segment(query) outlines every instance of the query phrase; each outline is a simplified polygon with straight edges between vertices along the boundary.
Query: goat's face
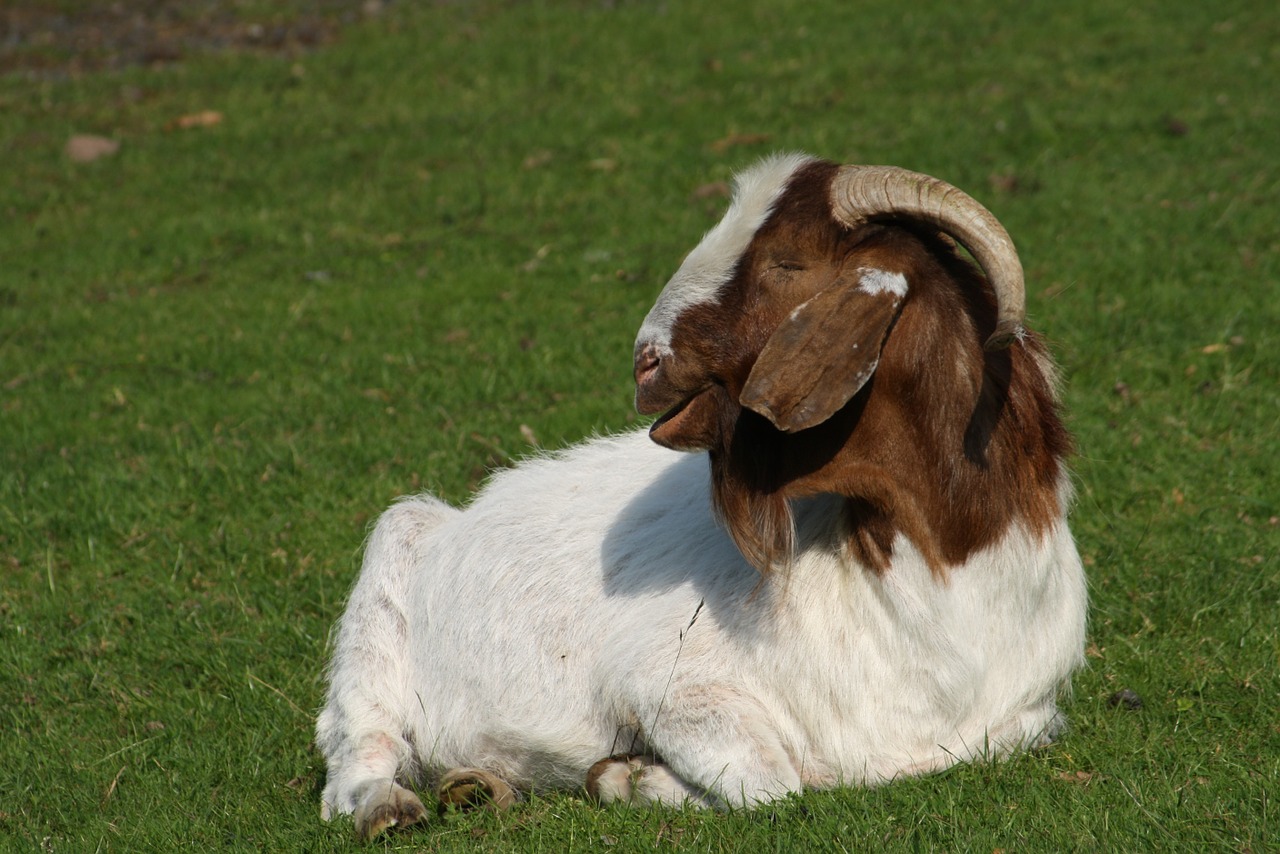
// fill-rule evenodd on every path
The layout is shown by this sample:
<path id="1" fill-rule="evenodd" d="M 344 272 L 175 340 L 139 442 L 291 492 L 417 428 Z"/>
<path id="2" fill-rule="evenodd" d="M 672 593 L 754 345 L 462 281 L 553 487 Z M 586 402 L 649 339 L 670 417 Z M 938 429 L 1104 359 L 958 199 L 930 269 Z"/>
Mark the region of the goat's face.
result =
<path id="1" fill-rule="evenodd" d="M 877 226 L 848 227 L 831 216 L 830 186 L 838 166 L 795 156 L 771 158 L 740 177 L 734 202 L 723 220 L 693 250 L 665 288 L 640 330 L 635 349 L 636 406 L 644 414 L 666 413 L 650 429 L 655 442 L 684 451 L 716 447 L 727 425 L 744 407 L 765 417 L 783 432 L 793 432 L 824 422 L 860 389 L 875 367 L 881 343 L 907 289 L 900 272 L 866 265 L 865 252 L 854 251 Z"/>
<path id="2" fill-rule="evenodd" d="M 1022 270 L 1005 229 L 977 202 L 938 180 L 886 167 L 844 167 L 795 155 L 770 158 L 739 176 L 731 209 L 686 258 L 644 321 L 635 346 L 636 406 L 643 414 L 661 414 L 649 431 L 656 443 L 679 450 L 710 450 L 715 507 L 744 555 L 761 570 L 788 560 L 795 537 L 789 499 L 819 493 L 844 495 L 849 540 L 867 565 L 885 568 L 897 532 L 907 533 L 934 568 L 960 561 L 989 542 L 1015 518 L 1037 530 L 1058 514 L 1057 463 L 1070 445 L 1056 413 L 1050 363 L 1040 344 L 1022 331 Z M 970 251 L 988 276 L 980 276 L 939 232 L 954 239 Z M 983 500 L 955 503 L 946 495 L 981 495 Z"/>

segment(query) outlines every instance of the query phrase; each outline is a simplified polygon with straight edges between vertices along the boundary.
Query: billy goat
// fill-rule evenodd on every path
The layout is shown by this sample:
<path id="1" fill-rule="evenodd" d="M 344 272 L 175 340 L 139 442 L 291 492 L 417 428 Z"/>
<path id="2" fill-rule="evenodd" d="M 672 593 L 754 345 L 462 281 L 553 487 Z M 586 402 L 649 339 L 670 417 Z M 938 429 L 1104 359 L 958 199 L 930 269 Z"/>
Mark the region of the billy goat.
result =
<path id="1" fill-rule="evenodd" d="M 691 252 L 661 294 L 639 330 L 634 365 L 639 412 L 661 415 L 648 430 L 593 440 L 497 474 L 462 511 L 427 495 L 406 499 L 386 511 L 369 537 L 362 570 L 340 623 L 316 740 L 329 765 L 321 815 L 354 813 L 358 832 L 367 837 L 425 815 L 410 781 L 433 781 L 446 802 L 485 797 L 503 805 L 529 787 L 580 789 L 599 800 L 746 807 L 810 787 L 876 783 L 1044 744 L 1062 727 L 1055 699 L 1082 658 L 1086 585 L 1066 516 L 1071 490 L 1064 462 L 1071 443 L 1058 415 L 1055 371 L 1040 338 L 1024 330 L 1022 269 L 1004 228 L 974 200 L 936 179 L 887 167 L 844 167 L 798 155 L 780 155 L 740 173 L 728 213 Z M 981 272 L 955 250 L 967 248 Z"/>

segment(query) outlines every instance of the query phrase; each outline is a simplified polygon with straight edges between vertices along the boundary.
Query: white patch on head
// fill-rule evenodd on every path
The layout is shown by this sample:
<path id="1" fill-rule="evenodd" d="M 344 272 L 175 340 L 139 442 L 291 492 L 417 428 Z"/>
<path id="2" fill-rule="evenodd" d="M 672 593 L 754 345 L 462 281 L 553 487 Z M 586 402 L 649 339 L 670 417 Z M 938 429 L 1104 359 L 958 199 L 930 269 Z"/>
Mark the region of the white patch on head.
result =
<path id="1" fill-rule="evenodd" d="M 873 295 L 886 292 L 890 293 L 900 299 L 905 297 L 908 289 L 907 281 L 904 275 L 900 273 L 892 273 L 875 268 L 859 268 L 857 272 L 860 278 L 858 289 L 865 293 Z"/>
<path id="2" fill-rule="evenodd" d="M 815 159 L 807 155 L 792 153 L 772 155 L 735 176 L 733 200 L 722 220 L 710 230 L 690 253 L 664 288 L 643 323 L 637 337 L 637 346 L 654 344 L 661 350 L 669 350 L 673 322 L 689 307 L 713 301 L 732 276 L 735 266 L 757 231 L 772 211 L 774 205 L 794 173 L 801 167 Z"/>

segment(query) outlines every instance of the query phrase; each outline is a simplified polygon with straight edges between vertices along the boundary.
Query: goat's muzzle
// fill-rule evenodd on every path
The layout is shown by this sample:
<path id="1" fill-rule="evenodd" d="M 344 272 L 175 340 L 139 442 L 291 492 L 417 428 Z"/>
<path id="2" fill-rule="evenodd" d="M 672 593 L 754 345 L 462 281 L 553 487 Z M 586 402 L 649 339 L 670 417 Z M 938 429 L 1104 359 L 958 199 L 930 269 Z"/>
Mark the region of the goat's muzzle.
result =
<path id="1" fill-rule="evenodd" d="M 650 343 L 637 346 L 634 359 L 634 376 L 636 384 L 635 406 L 639 414 L 650 415 L 665 411 L 678 404 L 686 395 L 672 387 L 664 358 L 669 358 L 669 354 L 663 354 L 657 345 Z"/>
<path id="2" fill-rule="evenodd" d="M 650 437 L 659 444 L 677 450 L 701 450 L 709 447 L 714 427 L 718 420 L 715 413 L 722 398 L 715 385 L 701 384 L 688 388 L 673 376 L 673 356 L 651 343 L 636 346 L 634 372 L 636 383 L 635 407 L 641 415 L 660 415 L 650 427 Z"/>
<path id="3" fill-rule="evenodd" d="M 637 348 L 634 359 L 634 377 L 638 388 L 642 387 L 654 377 L 661 363 L 661 357 L 656 346 L 651 343 Z"/>

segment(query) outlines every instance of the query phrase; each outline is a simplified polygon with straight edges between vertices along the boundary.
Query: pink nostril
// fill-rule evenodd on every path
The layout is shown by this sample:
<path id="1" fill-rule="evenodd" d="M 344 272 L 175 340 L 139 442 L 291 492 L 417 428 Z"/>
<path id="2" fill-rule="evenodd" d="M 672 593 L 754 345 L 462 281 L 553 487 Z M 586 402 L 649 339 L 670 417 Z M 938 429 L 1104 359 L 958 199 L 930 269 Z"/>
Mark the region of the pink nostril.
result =
<path id="1" fill-rule="evenodd" d="M 657 369 L 661 360 L 656 347 L 652 345 L 647 345 L 636 354 L 635 361 L 634 375 L 637 383 L 641 383 Z"/>

